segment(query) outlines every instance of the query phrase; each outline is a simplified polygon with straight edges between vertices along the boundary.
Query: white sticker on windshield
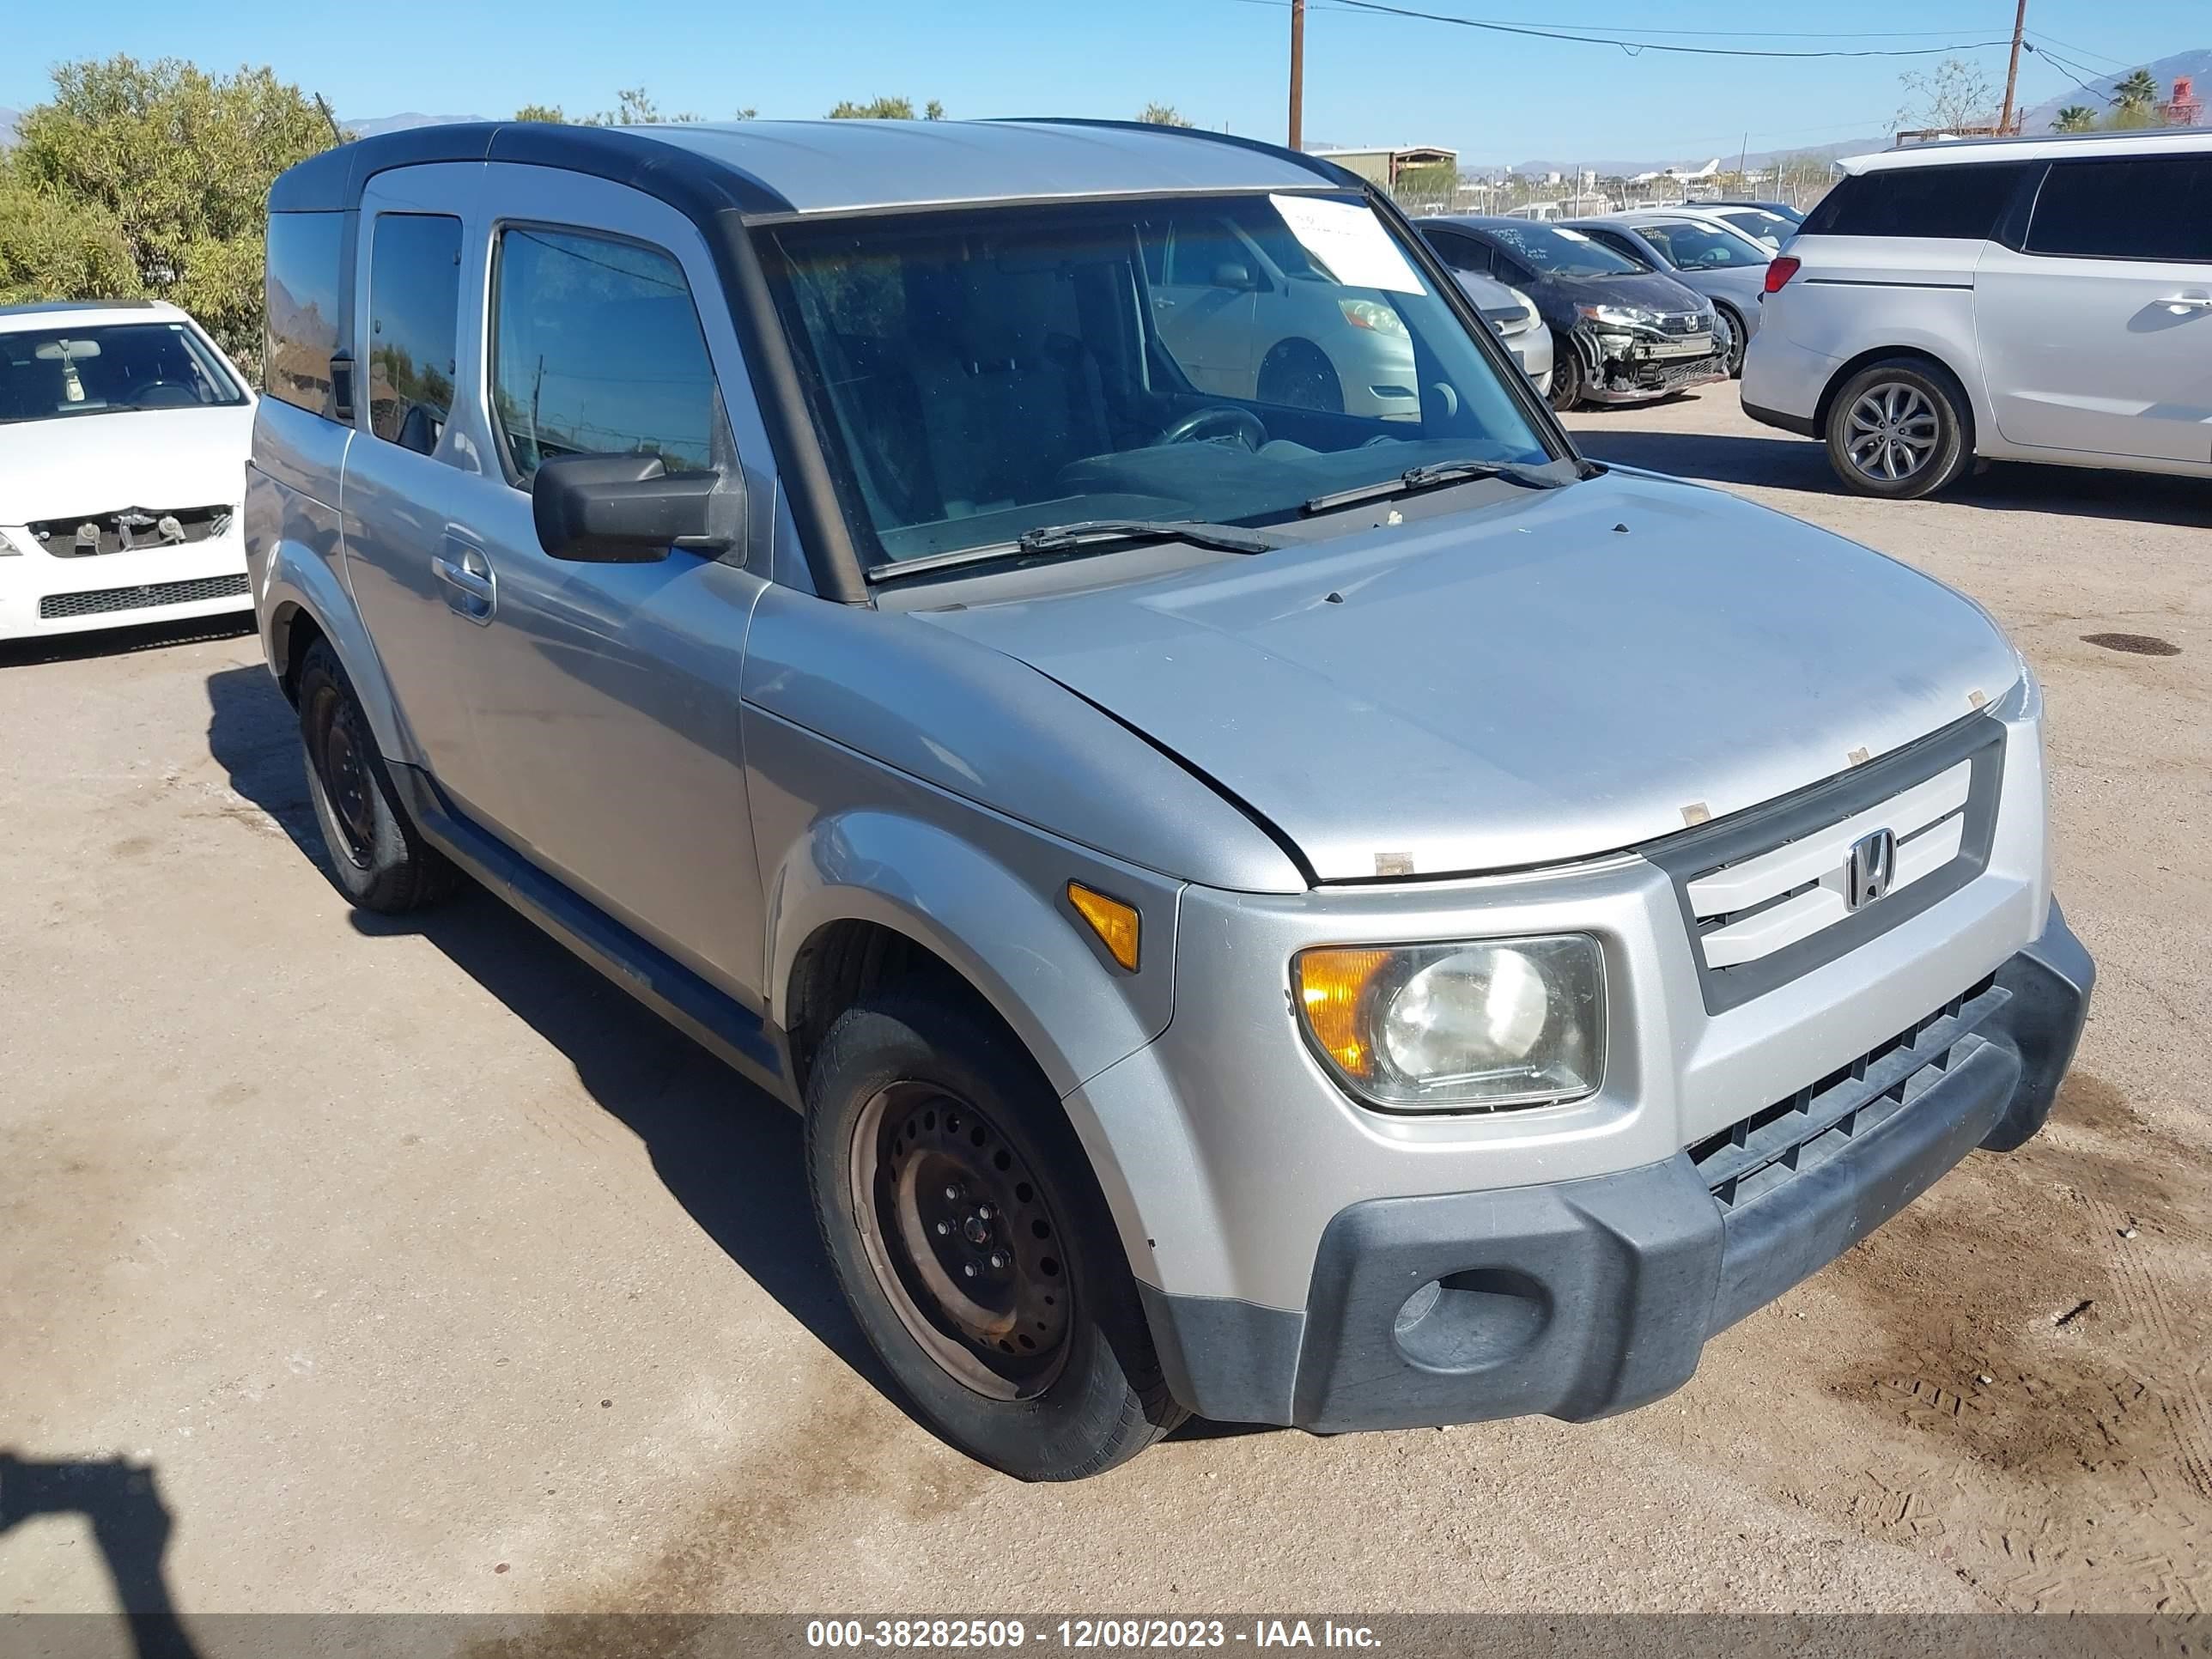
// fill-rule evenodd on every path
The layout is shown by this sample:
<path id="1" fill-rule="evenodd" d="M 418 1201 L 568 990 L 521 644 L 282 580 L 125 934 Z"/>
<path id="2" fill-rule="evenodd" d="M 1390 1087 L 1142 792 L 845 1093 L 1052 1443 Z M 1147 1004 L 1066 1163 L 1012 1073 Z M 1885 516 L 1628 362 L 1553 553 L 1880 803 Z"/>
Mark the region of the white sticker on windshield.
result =
<path id="1" fill-rule="evenodd" d="M 1269 200 L 1298 242 L 1343 285 L 1413 294 L 1426 292 L 1414 272 L 1374 213 L 1363 204 L 1288 195 L 1271 195 Z"/>
<path id="2" fill-rule="evenodd" d="M 1588 241 L 1591 240 L 1587 234 L 1570 228 L 1560 226 L 1553 228 L 1559 236 L 1578 242 Z"/>

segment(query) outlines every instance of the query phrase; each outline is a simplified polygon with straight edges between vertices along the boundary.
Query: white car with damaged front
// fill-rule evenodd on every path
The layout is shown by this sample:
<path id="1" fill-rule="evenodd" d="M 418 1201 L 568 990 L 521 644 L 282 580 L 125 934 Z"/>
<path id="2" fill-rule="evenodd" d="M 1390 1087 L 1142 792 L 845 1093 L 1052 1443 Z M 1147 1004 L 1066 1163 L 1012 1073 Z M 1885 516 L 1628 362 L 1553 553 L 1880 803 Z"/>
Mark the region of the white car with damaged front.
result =
<path id="1" fill-rule="evenodd" d="M 239 514 L 255 404 L 244 377 L 186 312 L 161 301 L 58 301 L 0 308 L 0 641 L 245 611 L 251 608 Z"/>

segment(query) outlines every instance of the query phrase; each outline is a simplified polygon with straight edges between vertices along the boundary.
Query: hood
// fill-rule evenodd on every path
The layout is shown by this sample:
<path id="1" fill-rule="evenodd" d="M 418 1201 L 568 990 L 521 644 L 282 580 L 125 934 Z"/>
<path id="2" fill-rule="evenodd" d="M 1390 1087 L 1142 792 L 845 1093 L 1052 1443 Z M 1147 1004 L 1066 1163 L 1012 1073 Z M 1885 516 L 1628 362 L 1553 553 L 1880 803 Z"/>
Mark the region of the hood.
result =
<path id="1" fill-rule="evenodd" d="M 1322 881 L 1480 872 L 1588 858 L 1678 831 L 1701 810 L 1717 819 L 1846 770 L 1857 750 L 1877 757 L 2001 699 L 2021 673 L 2013 648 L 1972 602 L 1882 555 L 1719 491 L 1617 471 L 1571 488 L 1440 513 L 1328 542 L 1106 587 L 916 616 L 1031 665 L 1175 753 L 1290 838 Z"/>
<path id="2" fill-rule="evenodd" d="M 107 514 L 133 507 L 156 510 L 240 502 L 255 411 L 248 406 L 115 412 L 0 424 L 0 524 L 12 525 Z"/>
<path id="3" fill-rule="evenodd" d="M 1538 295 L 1540 305 L 1548 301 L 1571 324 L 1575 306 L 1604 304 L 1640 307 L 1669 312 L 1699 309 L 1705 301 L 1674 277 L 1654 271 L 1578 277 L 1553 276 L 1542 283 L 1544 294 Z"/>

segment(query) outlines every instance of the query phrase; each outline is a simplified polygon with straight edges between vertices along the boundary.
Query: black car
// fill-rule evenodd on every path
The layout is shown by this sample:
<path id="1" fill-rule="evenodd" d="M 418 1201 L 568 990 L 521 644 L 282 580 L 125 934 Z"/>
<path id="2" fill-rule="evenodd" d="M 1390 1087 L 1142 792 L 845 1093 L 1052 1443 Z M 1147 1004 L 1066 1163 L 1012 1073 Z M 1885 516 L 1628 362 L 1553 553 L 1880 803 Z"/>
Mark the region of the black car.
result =
<path id="1" fill-rule="evenodd" d="M 1555 337 L 1551 398 L 1554 408 L 1565 410 L 1583 401 L 1612 404 L 1644 402 L 1727 378 L 1726 354 L 1715 335 L 1715 314 L 1710 301 L 1676 282 L 1573 229 L 1513 218 L 1452 216 L 1421 220 L 1419 226 L 1449 267 L 1492 276 L 1529 295 Z"/>

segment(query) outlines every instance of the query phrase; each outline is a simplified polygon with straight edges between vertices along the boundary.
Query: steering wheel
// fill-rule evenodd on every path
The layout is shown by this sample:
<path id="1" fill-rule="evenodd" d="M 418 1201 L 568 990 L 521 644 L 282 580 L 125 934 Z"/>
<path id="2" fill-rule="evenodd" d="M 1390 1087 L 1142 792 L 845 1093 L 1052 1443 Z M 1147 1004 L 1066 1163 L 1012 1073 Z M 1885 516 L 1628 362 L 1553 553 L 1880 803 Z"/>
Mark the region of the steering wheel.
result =
<path id="1" fill-rule="evenodd" d="M 1212 441 L 1231 436 L 1240 437 L 1248 449 L 1256 451 L 1269 440 L 1265 424 L 1248 410 L 1231 404 L 1213 404 L 1197 409 L 1164 428 L 1154 441 L 1158 445 Z"/>

